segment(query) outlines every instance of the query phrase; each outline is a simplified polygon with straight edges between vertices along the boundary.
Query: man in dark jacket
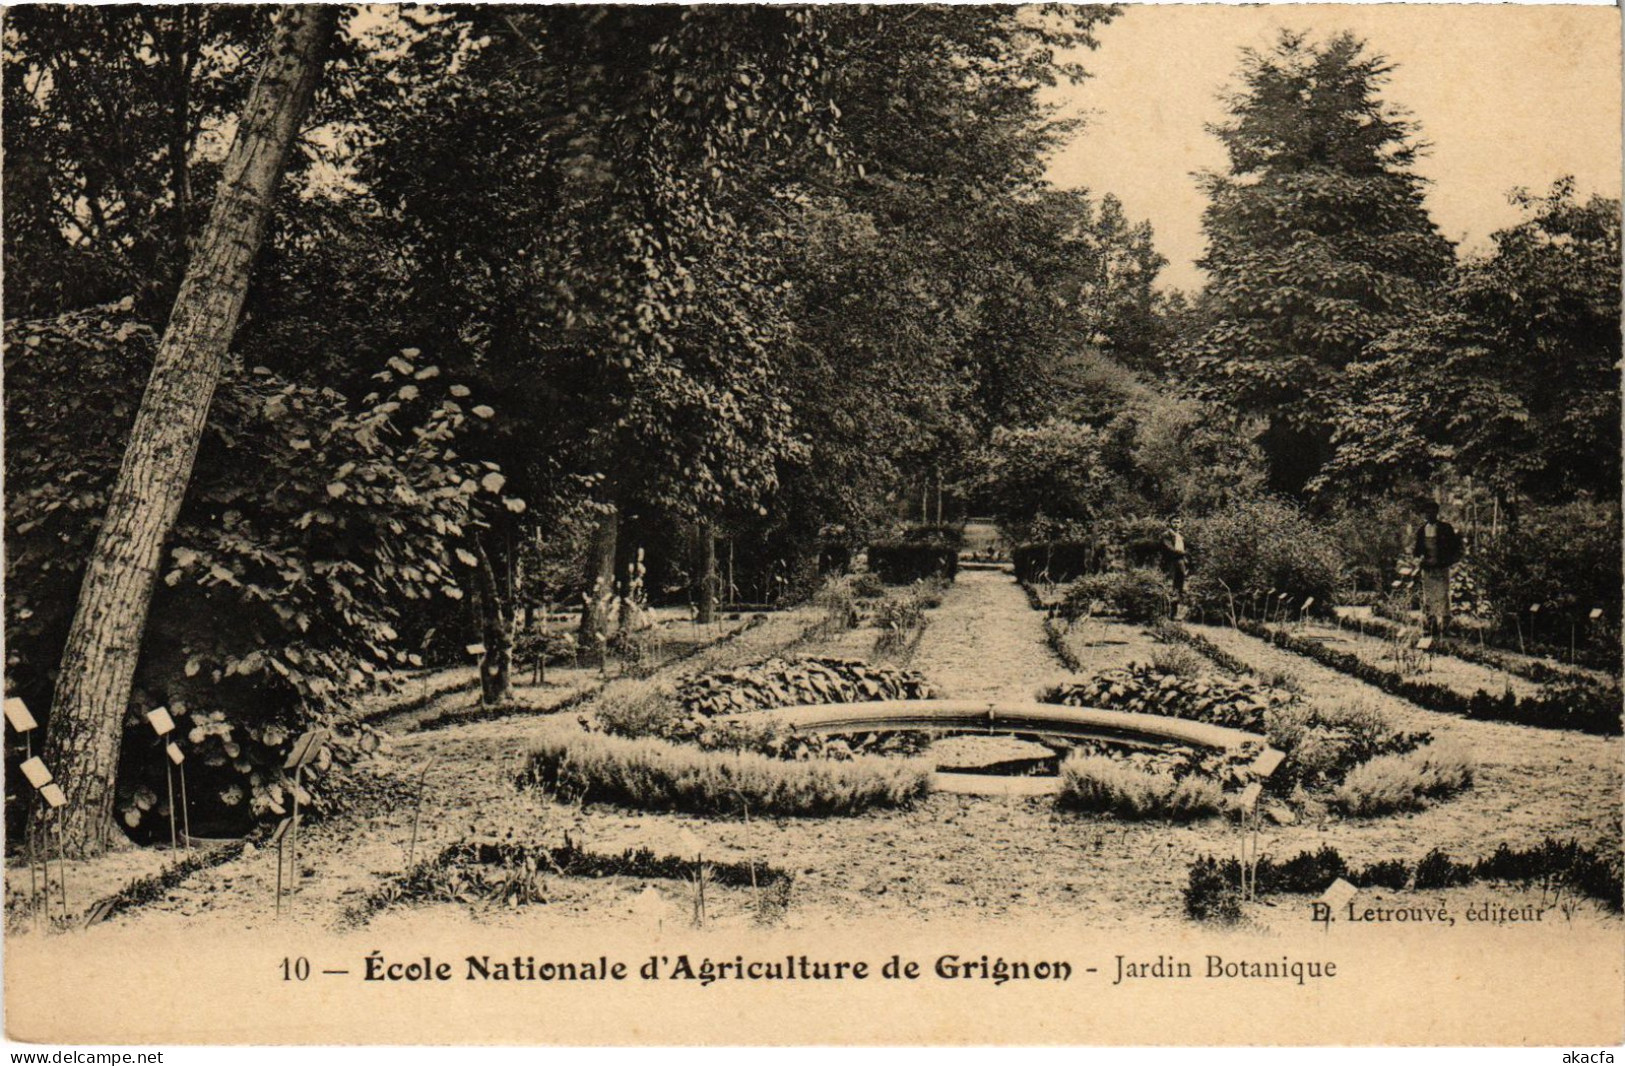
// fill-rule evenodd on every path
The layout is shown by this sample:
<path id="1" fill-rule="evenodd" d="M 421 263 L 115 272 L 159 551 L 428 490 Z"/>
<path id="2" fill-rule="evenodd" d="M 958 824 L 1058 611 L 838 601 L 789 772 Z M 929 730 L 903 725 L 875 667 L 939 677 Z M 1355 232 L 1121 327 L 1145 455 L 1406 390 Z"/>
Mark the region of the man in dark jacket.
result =
<path id="1" fill-rule="evenodd" d="M 1464 553 L 1461 537 L 1450 523 L 1441 520 L 1439 503 L 1429 501 L 1423 507 L 1424 521 L 1416 530 L 1413 554 L 1418 557 L 1421 575 L 1422 604 L 1425 621 L 1434 631 L 1442 631 L 1450 618 L 1450 571 Z"/>

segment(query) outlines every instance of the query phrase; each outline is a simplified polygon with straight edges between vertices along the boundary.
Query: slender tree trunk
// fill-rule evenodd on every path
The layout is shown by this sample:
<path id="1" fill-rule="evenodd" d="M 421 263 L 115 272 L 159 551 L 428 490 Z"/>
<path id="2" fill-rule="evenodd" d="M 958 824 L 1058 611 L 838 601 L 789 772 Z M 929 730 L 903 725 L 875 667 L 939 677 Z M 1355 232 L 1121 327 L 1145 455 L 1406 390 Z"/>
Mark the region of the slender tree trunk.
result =
<path id="1" fill-rule="evenodd" d="M 619 523 L 619 510 L 613 506 L 601 516 L 595 531 L 589 557 L 586 578 L 586 597 L 578 637 L 578 647 L 585 650 L 598 648 L 602 639 L 607 637 L 610 618 L 609 604 L 615 589 Z"/>
<path id="2" fill-rule="evenodd" d="M 700 577 L 697 590 L 698 602 L 698 623 L 711 624 L 715 619 L 719 580 L 717 565 L 715 528 L 709 523 L 702 523 L 700 527 Z"/>
<path id="3" fill-rule="evenodd" d="M 476 576 L 484 651 L 480 664 L 481 702 L 483 706 L 494 706 L 505 702 L 510 696 L 513 640 L 513 618 L 512 585 L 498 580 L 488 552 L 481 538 L 475 538 L 475 550 L 477 555 Z"/>
<path id="4" fill-rule="evenodd" d="M 75 855 L 99 852 L 108 841 L 123 722 L 162 549 L 183 500 L 210 405 L 234 331 L 286 157 L 313 94 L 338 8 L 304 4 L 279 11 L 268 54 L 242 113 L 211 216 L 178 293 L 80 591 L 76 612 L 64 649 L 43 755 L 69 799 L 58 815 L 66 848 Z"/>
<path id="5" fill-rule="evenodd" d="M 191 190 L 188 155 L 191 136 L 190 95 L 190 82 L 196 55 L 197 13 L 186 6 L 177 6 L 172 13 L 174 21 L 171 33 L 171 75 L 174 100 L 171 116 L 168 147 L 173 205 L 174 238 L 177 264 L 185 263 L 190 228 Z"/>

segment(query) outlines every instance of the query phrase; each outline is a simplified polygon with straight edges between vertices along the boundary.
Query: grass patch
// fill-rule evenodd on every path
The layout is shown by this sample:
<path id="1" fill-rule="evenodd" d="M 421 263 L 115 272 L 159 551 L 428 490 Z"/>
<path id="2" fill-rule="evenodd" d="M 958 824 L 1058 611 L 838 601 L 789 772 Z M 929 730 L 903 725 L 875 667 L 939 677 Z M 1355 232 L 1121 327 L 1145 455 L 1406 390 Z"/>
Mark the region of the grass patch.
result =
<path id="1" fill-rule="evenodd" d="M 1087 812 L 1109 814 L 1132 820 L 1159 819 L 1183 822 L 1209 817 L 1220 812 L 1225 804 L 1217 781 L 1193 773 L 1177 779 L 1173 774 L 1149 771 L 1103 755 L 1072 756 L 1060 767 L 1061 788 L 1057 802 L 1063 808 Z"/>
<path id="2" fill-rule="evenodd" d="M 640 809 L 685 811 L 700 814 L 737 814 L 745 807 L 754 816 L 821 816 L 854 814 L 874 807 L 905 807 L 930 792 L 931 767 L 927 761 L 860 757 L 848 760 L 785 761 L 747 751 L 724 755 L 650 738 L 632 739 L 585 733 L 565 733 L 543 739 L 532 751 L 520 785 L 588 801 L 616 803 Z"/>

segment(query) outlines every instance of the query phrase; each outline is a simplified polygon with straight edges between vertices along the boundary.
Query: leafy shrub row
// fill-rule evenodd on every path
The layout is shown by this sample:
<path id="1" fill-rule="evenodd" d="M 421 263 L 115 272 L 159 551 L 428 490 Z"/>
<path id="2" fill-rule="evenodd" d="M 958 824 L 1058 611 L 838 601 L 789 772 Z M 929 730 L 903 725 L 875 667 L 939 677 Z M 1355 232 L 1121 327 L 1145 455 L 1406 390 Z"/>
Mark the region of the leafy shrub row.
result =
<path id="1" fill-rule="evenodd" d="M 883 541 L 871 544 L 868 549 L 868 568 L 889 585 L 906 585 L 916 581 L 935 578 L 951 581 L 956 577 L 958 566 L 958 547 L 929 542 L 895 541 Z"/>
<path id="2" fill-rule="evenodd" d="M 1572 841 L 1559 841 L 1549 837 L 1528 849 L 1515 849 L 1503 842 L 1492 855 L 1473 862 L 1458 862 L 1436 847 L 1414 865 L 1400 860 L 1384 860 L 1354 871 L 1335 848 L 1326 845 L 1314 852 L 1304 851 L 1282 862 L 1261 858 L 1256 868 L 1257 894 L 1319 894 L 1340 877 L 1361 888 L 1415 889 L 1421 891 L 1459 886 L 1482 880 L 1529 884 L 1538 882 L 1562 886 L 1599 901 L 1615 912 L 1622 910 L 1622 888 L 1625 878 L 1619 853 L 1606 855 Z M 1184 896 L 1187 915 L 1205 921 L 1233 921 L 1240 917 L 1240 861 L 1234 857 L 1220 860 L 1208 855 L 1191 864 Z"/>
<path id="3" fill-rule="evenodd" d="M 1173 589 L 1162 573 L 1154 569 L 1141 568 L 1129 570 L 1086 575 L 1073 581 L 1069 584 L 1057 609 L 1057 615 L 1070 622 L 1104 611 L 1118 615 L 1128 623 L 1145 624 L 1167 618 L 1171 612 Z"/>
<path id="4" fill-rule="evenodd" d="M 930 792 L 931 766 L 924 761 L 862 757 L 844 761 L 823 760 L 785 761 L 750 752 L 721 754 L 650 738 L 634 739 L 571 731 L 543 738 L 533 749 L 521 785 L 585 801 L 608 802 L 647 810 L 677 810 L 706 815 L 737 814 L 742 807 L 762 816 L 817 816 L 854 814 L 875 807 L 903 807 Z"/>
<path id="5" fill-rule="evenodd" d="M 1014 573 L 1017 580 L 1028 584 L 1041 582 L 1064 583 L 1103 570 L 1106 564 L 1107 554 L 1102 546 L 1092 541 L 1071 540 L 1026 543 L 1016 546 L 1011 554 Z"/>
<path id="6" fill-rule="evenodd" d="M 1396 732 L 1381 713 L 1363 705 L 1313 706 L 1303 703 L 1290 691 L 1254 682 L 1183 673 L 1138 662 L 1126 668 L 1106 671 L 1084 682 L 1056 684 L 1038 693 L 1041 702 L 1163 715 L 1202 721 L 1261 734 L 1287 757 L 1268 782 L 1271 791 L 1285 793 L 1296 787 L 1323 789 L 1341 785 L 1356 768 L 1375 759 L 1407 756 L 1424 748 L 1432 739 L 1428 733 Z M 1455 789 L 1440 789 L 1432 774 L 1442 770 L 1433 762 L 1416 766 L 1414 776 L 1425 785 L 1420 795 L 1441 795 Z M 1366 779 L 1365 789 L 1376 796 L 1387 777 Z M 1349 793 L 1350 806 L 1360 806 L 1359 793 Z"/>
<path id="7" fill-rule="evenodd" d="M 829 657 L 810 657 L 793 660 L 771 659 L 756 665 L 704 674 L 679 680 L 675 692 L 685 711 L 710 717 L 742 711 L 808 705 L 901 699 L 932 699 L 936 692 L 919 672 L 885 665 L 872 665 L 861 660 Z"/>
<path id="8" fill-rule="evenodd" d="M 1470 697 L 1438 683 L 1415 680 L 1366 662 L 1354 654 L 1333 649 L 1316 640 L 1246 619 L 1237 619 L 1239 629 L 1430 710 L 1482 720 L 1498 720 L 1541 727 L 1569 729 L 1604 735 L 1620 734 L 1622 709 L 1617 696 L 1609 696 L 1603 687 L 1592 685 L 1548 685 L 1534 697 L 1519 697 L 1509 691 L 1498 697 L 1479 689 Z"/>
<path id="9" fill-rule="evenodd" d="M 1207 676 L 1190 677 L 1162 671 L 1149 664 L 1135 663 L 1128 667 L 1108 670 L 1082 682 L 1063 683 L 1047 687 L 1037 695 L 1041 702 L 1161 715 L 1196 720 L 1262 734 L 1266 712 L 1295 700 L 1292 693 L 1246 681 Z"/>
<path id="10" fill-rule="evenodd" d="M 1127 819 L 1163 819 L 1182 822 L 1208 817 L 1221 812 L 1224 802 L 1220 785 L 1213 777 L 1192 773 L 1179 778 L 1170 773 L 1145 770 L 1120 760 L 1101 755 L 1073 755 L 1061 766 L 1061 789 L 1057 802 L 1060 807 L 1086 812 L 1110 814 Z"/>

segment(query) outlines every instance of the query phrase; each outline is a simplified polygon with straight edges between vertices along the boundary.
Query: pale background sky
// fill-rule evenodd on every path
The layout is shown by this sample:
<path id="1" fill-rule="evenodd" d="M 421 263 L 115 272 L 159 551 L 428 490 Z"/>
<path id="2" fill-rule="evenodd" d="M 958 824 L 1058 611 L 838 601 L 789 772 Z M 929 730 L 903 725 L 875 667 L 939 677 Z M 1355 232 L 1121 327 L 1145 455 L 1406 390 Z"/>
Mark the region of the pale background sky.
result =
<path id="1" fill-rule="evenodd" d="M 1613 7 L 1495 5 L 1187 6 L 1131 6 L 1098 33 L 1101 48 L 1081 58 L 1094 77 L 1060 95 L 1068 112 L 1086 111 L 1090 125 L 1053 159 L 1049 174 L 1055 184 L 1117 194 L 1130 218 L 1151 220 L 1158 249 L 1170 262 L 1159 279 L 1163 288 L 1199 289 L 1204 275 L 1193 265 L 1204 249 L 1199 217 L 1205 202 L 1191 173 L 1204 168 L 1224 169 L 1227 157 L 1204 125 L 1225 118 L 1218 92 L 1234 83 L 1243 46 L 1268 49 L 1280 28 L 1309 29 L 1318 39 L 1348 28 L 1396 65 L 1382 97 L 1407 109 L 1433 147 L 1417 169 L 1433 182 L 1427 193 L 1428 208 L 1444 235 L 1470 249 L 1486 247 L 1489 233 L 1520 219 L 1505 194 L 1516 185 L 1543 192 L 1563 173 L 1575 174 L 1580 194 L 1621 195 L 1620 13 Z"/>

